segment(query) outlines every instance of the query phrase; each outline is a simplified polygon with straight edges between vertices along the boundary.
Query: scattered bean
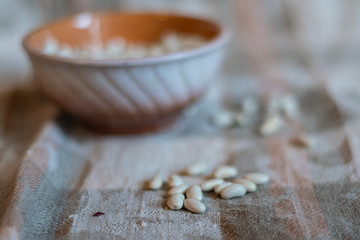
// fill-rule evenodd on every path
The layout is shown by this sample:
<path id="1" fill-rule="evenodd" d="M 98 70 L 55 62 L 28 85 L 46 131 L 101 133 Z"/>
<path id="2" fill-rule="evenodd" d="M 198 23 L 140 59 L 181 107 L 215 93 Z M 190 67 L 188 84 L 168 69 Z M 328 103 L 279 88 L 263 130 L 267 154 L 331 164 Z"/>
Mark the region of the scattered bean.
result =
<path id="1" fill-rule="evenodd" d="M 260 132 L 263 136 L 268 136 L 273 134 L 277 132 L 282 127 L 283 123 L 283 122 L 279 115 L 275 114 L 269 114 L 261 125 L 259 130 Z"/>
<path id="2" fill-rule="evenodd" d="M 183 184 L 179 185 L 170 189 L 168 192 L 168 195 L 173 195 L 178 193 L 182 193 L 182 194 L 186 191 L 189 186 L 186 184 Z"/>
<path id="3" fill-rule="evenodd" d="M 203 191 L 210 191 L 214 189 L 217 185 L 224 182 L 224 180 L 222 179 L 215 178 L 213 179 L 208 180 L 204 182 L 200 185 L 200 186 Z"/>
<path id="4" fill-rule="evenodd" d="M 248 180 L 240 178 L 241 179 L 237 179 L 233 180 L 233 183 L 238 183 L 244 186 L 247 192 L 255 192 L 257 188 L 255 183 L 252 182 Z"/>
<path id="5" fill-rule="evenodd" d="M 220 194 L 221 190 L 228 186 L 232 184 L 231 182 L 224 182 L 216 186 L 214 190 L 216 194 Z"/>
<path id="6" fill-rule="evenodd" d="M 246 115 L 253 115 L 257 113 L 259 108 L 258 103 L 256 99 L 252 97 L 246 97 L 242 102 L 242 112 Z"/>
<path id="7" fill-rule="evenodd" d="M 263 173 L 248 173 L 243 176 L 243 178 L 252 182 L 256 184 L 263 184 L 268 182 L 269 180 L 269 176 Z"/>
<path id="8" fill-rule="evenodd" d="M 168 178 L 168 183 L 170 187 L 174 187 L 180 185 L 184 183 L 184 181 L 179 175 L 173 174 L 175 175 L 170 175 Z"/>
<path id="9" fill-rule="evenodd" d="M 240 184 L 232 184 L 228 186 L 221 190 L 220 194 L 221 198 L 227 199 L 231 198 L 244 196 L 246 194 L 246 190 L 244 186 Z"/>
<path id="10" fill-rule="evenodd" d="M 222 166 L 221 166 L 215 169 L 214 174 L 213 174 L 215 178 L 225 178 L 234 177 L 238 172 L 236 168 L 232 166 L 226 165 Z"/>
<path id="11" fill-rule="evenodd" d="M 162 176 L 158 174 L 159 175 L 154 176 L 148 183 L 148 188 L 152 190 L 156 190 L 161 188 L 163 183 L 163 181 Z"/>
<path id="12" fill-rule="evenodd" d="M 280 107 L 280 109 L 283 114 L 288 117 L 293 117 L 297 115 L 298 111 L 298 105 L 297 101 L 294 96 L 290 95 L 288 95 L 281 98 Z"/>
<path id="13" fill-rule="evenodd" d="M 227 128 L 231 127 L 234 123 L 233 114 L 230 112 L 226 111 L 222 111 L 213 116 L 213 122 L 216 127 L 221 128 Z"/>
<path id="14" fill-rule="evenodd" d="M 194 185 L 192 186 L 186 190 L 186 197 L 190 199 L 195 199 L 201 201 L 203 197 L 203 194 L 201 189 L 199 185 Z"/>
<path id="15" fill-rule="evenodd" d="M 189 175 L 196 175 L 203 174 L 207 169 L 207 164 L 204 162 L 199 162 L 195 163 L 186 168 L 185 173 Z"/>
<path id="16" fill-rule="evenodd" d="M 195 213 L 203 213 L 206 209 L 205 205 L 200 201 L 195 199 L 185 199 L 184 202 L 184 207 L 188 210 Z"/>
<path id="17" fill-rule="evenodd" d="M 169 208 L 174 210 L 181 209 L 183 207 L 184 201 L 185 198 L 183 194 L 179 193 L 172 195 L 168 198 L 167 205 Z"/>

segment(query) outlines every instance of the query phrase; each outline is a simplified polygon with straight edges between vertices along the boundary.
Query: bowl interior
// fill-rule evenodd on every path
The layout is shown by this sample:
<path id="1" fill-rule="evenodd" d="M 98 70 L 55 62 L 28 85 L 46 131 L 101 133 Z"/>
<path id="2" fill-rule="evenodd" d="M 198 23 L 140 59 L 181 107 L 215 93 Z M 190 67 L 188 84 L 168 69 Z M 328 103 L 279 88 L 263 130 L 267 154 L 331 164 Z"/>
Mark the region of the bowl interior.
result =
<path id="1" fill-rule="evenodd" d="M 184 34 L 189 34 L 201 36 L 209 41 L 216 38 L 220 33 L 220 27 L 213 22 L 198 19 L 170 14 L 138 13 L 83 13 L 72 17 L 58 21 L 44 27 L 30 34 L 26 41 L 28 46 L 35 50 L 39 50 L 42 46 L 47 38 L 51 36 L 55 38 L 62 44 L 68 44 L 71 46 L 78 46 L 84 44 L 93 44 L 95 45 L 108 42 L 110 40 L 119 37 L 124 38 L 127 42 L 136 43 L 149 43 L 158 41 L 164 32 L 175 31 Z"/>

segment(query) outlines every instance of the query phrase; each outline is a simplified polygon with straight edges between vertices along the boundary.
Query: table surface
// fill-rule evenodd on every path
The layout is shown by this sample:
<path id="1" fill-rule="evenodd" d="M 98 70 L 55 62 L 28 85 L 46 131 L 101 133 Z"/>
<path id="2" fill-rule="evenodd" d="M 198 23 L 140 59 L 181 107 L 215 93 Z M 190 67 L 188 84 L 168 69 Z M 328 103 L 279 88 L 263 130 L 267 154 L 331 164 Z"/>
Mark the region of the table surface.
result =
<path id="1" fill-rule="evenodd" d="M 235 33 L 241 33 L 241 41 L 236 36 L 230 46 L 221 76 L 213 84 L 205 97 L 185 112 L 172 128 L 157 133 L 135 136 L 102 135 L 83 128 L 76 121 L 62 113 L 58 107 L 37 93 L 30 82 L 16 80 L 16 69 L 11 69 L 1 76 L 0 109 L 0 239 L 246 239 L 358 239 L 360 231 L 360 98 L 358 56 L 343 49 L 334 57 L 334 46 L 324 50 L 307 43 L 296 33 L 289 31 L 287 41 L 280 42 L 266 26 L 267 19 L 258 15 L 261 5 L 245 0 L 238 8 L 240 18 L 238 25 L 232 24 Z M 241 175 L 250 172 L 263 172 L 269 174 L 271 180 L 256 191 L 243 197 L 229 200 L 222 199 L 213 193 L 205 193 L 203 202 L 208 209 L 202 214 L 194 214 L 185 210 L 171 211 L 166 206 L 166 188 L 156 191 L 145 190 L 142 185 L 157 172 L 166 175 L 182 172 L 190 163 L 206 160 L 210 170 L 225 163 L 237 167 Z M 299 112 L 295 117 L 285 118 L 284 127 L 280 132 L 268 137 L 259 136 L 257 129 L 265 112 L 262 108 L 247 126 L 228 129 L 219 129 L 211 123 L 210 118 L 221 109 L 230 109 L 247 96 L 257 98 L 262 107 L 275 96 L 293 95 L 299 102 Z M 301 133 L 313 138 L 314 145 L 309 148 L 303 148 L 293 145 L 291 140 Z M 200 177 L 184 177 L 188 183 L 199 183 L 204 180 Z M 95 212 L 104 212 L 102 216 L 92 217 Z M 21 73 L 29 78 L 28 70 Z"/>

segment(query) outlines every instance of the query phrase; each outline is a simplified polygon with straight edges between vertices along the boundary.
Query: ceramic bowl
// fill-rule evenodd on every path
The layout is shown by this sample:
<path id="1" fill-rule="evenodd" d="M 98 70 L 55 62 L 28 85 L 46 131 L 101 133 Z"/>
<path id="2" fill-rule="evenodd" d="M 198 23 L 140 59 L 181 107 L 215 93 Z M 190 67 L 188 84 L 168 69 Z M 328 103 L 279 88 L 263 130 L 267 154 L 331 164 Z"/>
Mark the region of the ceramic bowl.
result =
<path id="1" fill-rule="evenodd" d="M 229 33 L 216 22 L 195 17 L 169 13 L 129 13 L 115 12 L 113 13 L 83 13 L 51 23 L 28 34 L 23 41 L 23 45 L 28 54 L 33 67 L 35 78 L 41 91 L 54 100 L 66 111 L 91 128 L 112 133 L 135 133 L 151 131 L 168 126 L 177 118 L 182 111 L 201 96 L 219 71 L 224 53 L 224 46 L 229 42 Z M 102 60 L 67 58 L 42 53 L 41 49 L 46 40 L 50 36 L 58 39 L 60 43 L 75 46 L 85 42 L 98 41 L 105 42 L 120 36 L 128 42 L 144 42 L 149 43 L 157 41 L 165 31 L 173 30 L 182 34 L 200 35 L 207 40 L 205 44 L 195 49 L 162 56 L 136 59 L 106 59 Z"/>

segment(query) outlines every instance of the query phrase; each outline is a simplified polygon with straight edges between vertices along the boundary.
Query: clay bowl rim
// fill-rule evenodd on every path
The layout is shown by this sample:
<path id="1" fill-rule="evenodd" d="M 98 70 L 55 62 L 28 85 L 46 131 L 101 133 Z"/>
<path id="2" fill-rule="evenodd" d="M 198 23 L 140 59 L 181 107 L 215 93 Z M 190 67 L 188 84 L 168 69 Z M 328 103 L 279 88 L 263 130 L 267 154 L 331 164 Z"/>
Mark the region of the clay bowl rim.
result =
<path id="1" fill-rule="evenodd" d="M 57 20 L 41 26 L 26 34 L 21 43 L 30 56 L 34 56 L 41 59 L 64 64 L 84 66 L 109 67 L 116 67 L 139 66 L 157 64 L 192 58 L 195 57 L 212 52 L 223 47 L 229 43 L 231 36 L 229 29 L 223 25 L 212 19 L 204 17 L 197 17 L 193 15 L 175 12 L 163 11 L 120 11 L 96 12 L 86 11 Z M 191 19 L 208 23 L 216 27 L 219 31 L 216 37 L 215 37 L 200 47 L 193 49 L 161 56 L 143 58 L 133 59 L 88 59 L 68 58 L 41 53 L 41 50 L 32 47 L 29 40 L 33 35 L 47 28 L 51 28 L 55 24 L 72 19 L 77 18 L 85 14 L 87 15 L 98 16 L 120 14 L 129 14 L 140 15 L 144 14 L 158 16 L 172 16 Z"/>

